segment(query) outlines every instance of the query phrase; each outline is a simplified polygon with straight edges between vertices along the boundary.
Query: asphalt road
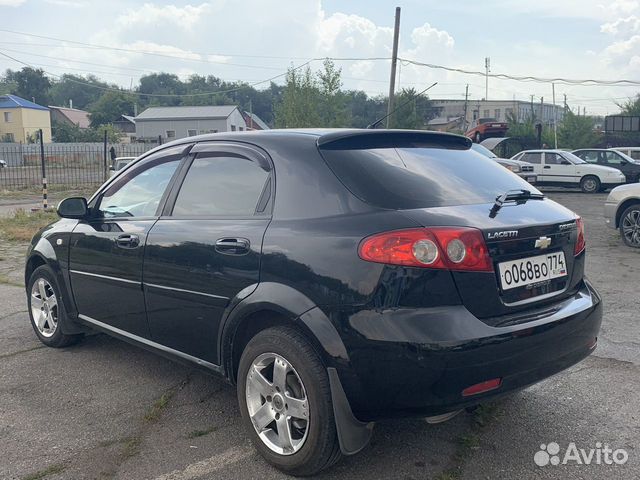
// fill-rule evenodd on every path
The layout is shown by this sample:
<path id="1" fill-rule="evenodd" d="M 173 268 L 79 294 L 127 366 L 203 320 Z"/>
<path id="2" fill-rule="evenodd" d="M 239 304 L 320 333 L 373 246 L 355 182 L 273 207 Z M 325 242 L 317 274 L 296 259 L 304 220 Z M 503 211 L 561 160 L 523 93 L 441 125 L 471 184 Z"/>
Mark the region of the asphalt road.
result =
<path id="1" fill-rule="evenodd" d="M 234 389 L 223 381 L 103 335 L 89 336 L 79 345 L 59 351 L 41 346 L 29 326 L 22 288 L 0 284 L 0 478 L 93 479 L 161 480 L 286 478 L 258 457 L 241 427 Z M 358 455 L 345 459 L 318 479 L 353 479 L 386 478 L 394 479 L 597 478 L 640 479 L 640 325 L 639 318 L 640 252 L 623 247 L 616 233 L 605 228 L 602 218 L 604 196 L 562 192 L 549 195 L 585 217 L 588 247 L 587 273 L 605 299 L 605 315 L 598 348 L 589 358 L 574 367 L 506 399 L 471 413 L 463 413 L 445 424 L 429 425 L 422 418 L 379 422 L 370 446 Z M 571 441 L 579 449 L 625 449 L 628 459 L 624 465 L 578 464 L 536 466 L 534 455 L 551 442 L 559 444 L 561 458 Z"/>

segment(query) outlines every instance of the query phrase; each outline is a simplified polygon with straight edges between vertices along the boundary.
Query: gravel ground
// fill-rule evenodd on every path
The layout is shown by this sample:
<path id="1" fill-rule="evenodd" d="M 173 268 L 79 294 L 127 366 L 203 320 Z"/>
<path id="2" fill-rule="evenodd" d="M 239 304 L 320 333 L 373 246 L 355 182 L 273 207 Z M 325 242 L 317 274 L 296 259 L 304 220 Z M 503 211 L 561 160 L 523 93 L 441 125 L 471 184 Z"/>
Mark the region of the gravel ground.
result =
<path id="1" fill-rule="evenodd" d="M 28 323 L 23 288 L 0 283 L 0 479 L 44 478 L 48 479 L 155 479 L 160 480 L 286 478 L 268 465 L 254 452 L 240 424 L 234 389 L 221 380 L 103 335 L 90 336 L 77 346 L 57 351 L 40 346 Z M 615 232 L 604 227 L 601 211 L 605 196 L 553 191 L 550 196 L 585 217 L 588 246 L 587 273 L 605 299 L 605 316 L 597 350 L 585 362 L 496 404 L 491 404 L 471 414 L 464 413 L 441 425 L 429 425 L 422 419 L 384 421 L 377 424 L 370 447 L 354 457 L 349 457 L 318 478 L 329 479 L 391 478 L 395 479 L 594 478 L 640 479 L 640 339 L 638 287 L 640 280 L 640 252 L 624 247 Z M 562 455 L 570 442 L 585 450 L 608 447 L 626 450 L 629 460 L 623 465 L 536 465 L 533 456 L 552 441 L 560 445 Z M 19 283 L 24 245 L 0 246 L 1 268 Z"/>

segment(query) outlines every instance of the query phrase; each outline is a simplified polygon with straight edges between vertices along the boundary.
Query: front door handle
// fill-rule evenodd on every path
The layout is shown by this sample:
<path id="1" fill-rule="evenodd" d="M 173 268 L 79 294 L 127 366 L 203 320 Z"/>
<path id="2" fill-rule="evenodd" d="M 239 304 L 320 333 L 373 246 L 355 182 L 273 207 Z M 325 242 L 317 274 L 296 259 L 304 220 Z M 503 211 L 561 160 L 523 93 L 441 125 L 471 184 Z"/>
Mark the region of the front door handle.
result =
<path id="1" fill-rule="evenodd" d="M 544 169 L 550 169 L 551 167 L 547 165 L 546 166 L 545 164 Z"/>
<path id="2" fill-rule="evenodd" d="M 133 234 L 122 234 L 116 238 L 116 245 L 121 248 L 136 248 L 140 245 L 140 240 L 138 236 Z"/>
<path id="3" fill-rule="evenodd" d="M 215 246 L 215 250 L 221 254 L 234 255 L 243 255 L 249 253 L 250 249 L 250 240 L 243 238 L 221 238 L 216 241 Z"/>

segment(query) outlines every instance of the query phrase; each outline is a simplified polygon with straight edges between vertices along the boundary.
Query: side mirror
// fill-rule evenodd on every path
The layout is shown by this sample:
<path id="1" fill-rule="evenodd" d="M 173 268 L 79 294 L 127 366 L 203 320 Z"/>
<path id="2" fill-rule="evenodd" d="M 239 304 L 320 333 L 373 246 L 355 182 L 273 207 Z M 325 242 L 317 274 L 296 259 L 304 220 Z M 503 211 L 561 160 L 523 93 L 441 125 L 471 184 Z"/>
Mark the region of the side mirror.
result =
<path id="1" fill-rule="evenodd" d="M 624 166 L 628 164 L 628 161 L 627 161 L 623 159 L 623 160 L 620 161 L 620 165 Z"/>
<path id="2" fill-rule="evenodd" d="M 84 197 L 70 197 L 63 200 L 58 204 L 57 213 L 61 218 L 82 219 L 87 217 L 89 212 L 87 201 Z"/>

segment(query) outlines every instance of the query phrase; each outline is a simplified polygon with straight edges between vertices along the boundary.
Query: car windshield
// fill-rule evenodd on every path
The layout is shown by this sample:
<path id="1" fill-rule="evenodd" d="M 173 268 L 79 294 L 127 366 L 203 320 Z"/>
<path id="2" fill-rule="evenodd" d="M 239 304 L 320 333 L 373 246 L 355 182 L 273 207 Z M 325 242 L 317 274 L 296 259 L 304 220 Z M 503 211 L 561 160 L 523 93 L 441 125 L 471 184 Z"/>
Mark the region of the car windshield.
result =
<path id="1" fill-rule="evenodd" d="M 564 157 L 567 160 L 574 164 L 584 164 L 588 163 L 575 155 L 572 153 L 562 151 L 564 152 L 558 152 L 560 156 Z"/>
<path id="2" fill-rule="evenodd" d="M 479 119 L 479 121 L 480 125 L 481 124 L 493 122 L 497 122 L 497 119 L 493 118 L 483 118 Z"/>
<path id="3" fill-rule="evenodd" d="M 492 151 L 481 145 L 476 143 L 472 143 L 471 149 L 489 158 L 499 158 Z"/>

